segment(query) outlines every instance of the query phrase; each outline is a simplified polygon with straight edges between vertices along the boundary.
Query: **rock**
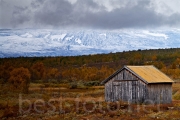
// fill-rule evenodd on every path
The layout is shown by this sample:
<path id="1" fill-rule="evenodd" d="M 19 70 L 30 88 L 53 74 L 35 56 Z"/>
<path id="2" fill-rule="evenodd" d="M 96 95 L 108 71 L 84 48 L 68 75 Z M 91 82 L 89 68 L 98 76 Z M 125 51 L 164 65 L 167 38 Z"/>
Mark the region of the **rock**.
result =
<path id="1" fill-rule="evenodd" d="M 4 117 L 3 116 L 2 120 L 6 120 L 8 118 Z"/>
<path id="2" fill-rule="evenodd" d="M 90 120 L 88 118 L 84 117 L 79 120 Z"/>
<path id="3" fill-rule="evenodd" d="M 24 118 L 28 116 L 26 114 L 21 117 Z"/>
<path id="4" fill-rule="evenodd" d="M 173 110 L 175 108 L 173 107 L 168 107 L 168 110 Z"/>

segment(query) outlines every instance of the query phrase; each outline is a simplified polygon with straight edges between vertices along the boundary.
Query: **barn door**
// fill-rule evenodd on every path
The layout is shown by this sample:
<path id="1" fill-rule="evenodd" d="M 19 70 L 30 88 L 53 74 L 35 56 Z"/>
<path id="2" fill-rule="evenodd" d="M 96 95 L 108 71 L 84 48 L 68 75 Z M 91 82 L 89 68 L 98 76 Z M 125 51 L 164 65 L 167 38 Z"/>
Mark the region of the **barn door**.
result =
<path id="1" fill-rule="evenodd" d="M 121 98 L 121 82 L 113 82 L 113 89 L 112 87 L 113 91 L 113 100 L 116 101 L 120 100 Z"/>
<path id="2" fill-rule="evenodd" d="M 131 80 L 129 80 L 125 81 L 113 82 L 113 86 L 112 88 L 113 92 L 112 95 L 113 101 L 124 100 L 122 101 L 136 102 L 138 98 L 138 92 L 137 94 L 138 90 L 137 81 L 135 80 L 129 81 Z"/>
<path id="3" fill-rule="evenodd" d="M 120 86 L 115 85 L 114 88 L 114 100 L 117 101 L 119 100 L 118 95 L 118 87 Z"/>

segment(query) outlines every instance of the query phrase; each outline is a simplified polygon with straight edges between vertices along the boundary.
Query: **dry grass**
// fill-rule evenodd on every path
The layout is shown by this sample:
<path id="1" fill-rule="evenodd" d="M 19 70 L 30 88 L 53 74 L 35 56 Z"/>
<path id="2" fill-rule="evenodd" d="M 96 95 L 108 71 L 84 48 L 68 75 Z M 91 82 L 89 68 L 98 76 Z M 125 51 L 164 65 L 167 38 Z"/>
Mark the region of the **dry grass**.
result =
<path id="1" fill-rule="evenodd" d="M 128 104 L 121 101 L 112 103 L 104 102 L 104 87 L 98 86 L 88 88 L 80 89 L 68 89 L 67 85 L 57 85 L 60 87 L 50 87 L 46 88 L 39 84 L 30 84 L 30 90 L 29 94 L 22 94 L 11 92 L 6 92 L 6 94 L 0 94 L 0 119 L 17 119 L 22 120 L 27 119 L 31 120 L 42 119 L 55 120 L 59 119 L 64 120 L 73 120 L 71 119 L 78 120 L 119 120 L 150 120 L 154 119 L 165 120 L 175 119 L 175 120 L 180 118 L 180 100 L 174 99 L 172 104 L 156 105 L 144 105 Z M 175 96 L 179 95 L 180 86 L 179 82 L 173 85 L 173 98 L 177 98 Z M 20 107 L 19 98 L 21 94 L 23 102 L 21 108 L 23 110 L 20 114 Z M 0 92 L 2 93 L 6 88 L 2 88 Z M 31 108 L 28 112 L 26 111 Z"/>
<path id="2" fill-rule="evenodd" d="M 173 99 L 176 100 L 180 100 L 180 82 L 176 82 L 178 83 L 174 83 L 173 86 L 173 94 L 172 92 L 173 96 Z"/>

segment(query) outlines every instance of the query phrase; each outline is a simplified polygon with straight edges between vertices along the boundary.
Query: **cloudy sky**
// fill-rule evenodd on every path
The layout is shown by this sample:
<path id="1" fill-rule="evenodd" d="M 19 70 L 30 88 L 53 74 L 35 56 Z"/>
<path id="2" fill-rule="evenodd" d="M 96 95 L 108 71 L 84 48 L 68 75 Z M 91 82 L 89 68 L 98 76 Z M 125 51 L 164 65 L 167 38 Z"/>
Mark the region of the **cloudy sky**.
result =
<path id="1" fill-rule="evenodd" d="M 59 29 L 70 28 L 76 28 L 99 29 L 107 29 L 142 28 L 180 28 L 180 0 L 0 0 L 0 28 L 13 28 L 17 29 L 24 28 L 55 28 Z"/>

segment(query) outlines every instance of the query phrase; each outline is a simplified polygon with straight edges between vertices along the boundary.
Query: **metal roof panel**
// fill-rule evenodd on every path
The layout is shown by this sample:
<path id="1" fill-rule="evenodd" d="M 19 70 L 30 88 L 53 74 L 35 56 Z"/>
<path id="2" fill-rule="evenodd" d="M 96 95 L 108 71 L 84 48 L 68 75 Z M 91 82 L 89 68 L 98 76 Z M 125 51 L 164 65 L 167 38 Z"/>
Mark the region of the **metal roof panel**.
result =
<path id="1" fill-rule="evenodd" d="M 128 68 L 138 75 L 139 76 L 149 83 L 166 83 L 175 82 L 163 73 L 153 66 L 125 66 Z"/>

